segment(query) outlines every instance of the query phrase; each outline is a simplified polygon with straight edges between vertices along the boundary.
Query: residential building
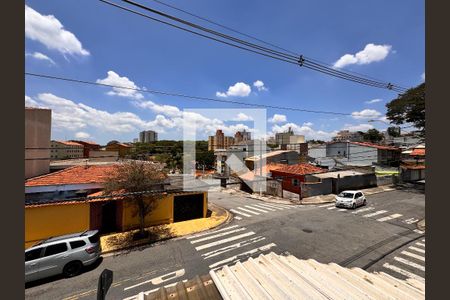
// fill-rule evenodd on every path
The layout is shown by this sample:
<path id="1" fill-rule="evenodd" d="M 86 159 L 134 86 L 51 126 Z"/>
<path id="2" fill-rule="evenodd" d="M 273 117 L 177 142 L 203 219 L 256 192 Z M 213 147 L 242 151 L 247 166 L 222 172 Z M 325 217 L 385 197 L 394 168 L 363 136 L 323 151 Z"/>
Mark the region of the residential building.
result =
<path id="1" fill-rule="evenodd" d="M 287 132 L 280 133 L 276 133 L 275 138 L 276 144 L 278 144 L 281 150 L 286 150 L 288 149 L 288 145 L 297 145 L 303 143 L 305 143 L 305 139 L 304 135 L 295 135 L 290 126 Z M 296 146 L 291 146 L 294 147 Z"/>
<path id="2" fill-rule="evenodd" d="M 51 146 L 50 155 L 51 160 L 70 159 L 79 158 L 83 158 L 84 156 L 84 146 L 81 144 L 75 142 L 67 141 L 56 141 L 52 140 L 51 142 Z"/>
<path id="3" fill-rule="evenodd" d="M 306 175 L 326 172 L 326 170 L 312 165 L 307 163 L 297 163 L 299 164 L 287 165 L 279 165 L 275 168 L 271 170 L 271 177 L 274 179 L 279 179 L 282 183 L 282 189 L 288 191 L 292 193 L 301 194 L 301 183 L 306 181 Z"/>
<path id="4" fill-rule="evenodd" d="M 361 132 L 352 132 L 348 130 L 340 130 L 334 138 L 333 136 L 333 141 L 345 141 L 360 142 L 364 140 L 363 135 Z"/>
<path id="5" fill-rule="evenodd" d="M 119 153 L 119 157 L 124 157 L 132 153 L 133 149 L 134 148 L 130 145 L 123 143 L 114 143 L 107 145 L 105 149 L 107 151 L 112 151 L 117 152 Z"/>
<path id="6" fill-rule="evenodd" d="M 235 141 L 234 137 L 225 136 L 222 130 L 218 129 L 215 135 L 213 136 L 209 136 L 208 139 L 208 150 L 210 151 L 214 151 L 217 149 L 226 149 L 235 143 Z"/>
<path id="7" fill-rule="evenodd" d="M 86 158 L 90 157 L 90 151 L 96 151 L 100 150 L 101 146 L 98 144 L 92 141 L 71 140 L 70 140 L 69 142 L 74 142 L 83 145 L 83 157 Z"/>
<path id="8" fill-rule="evenodd" d="M 50 155 L 51 123 L 51 110 L 38 108 L 25 107 L 25 179 L 44 174 L 49 173 Z"/>
<path id="9" fill-rule="evenodd" d="M 235 138 L 235 143 L 239 143 L 243 141 L 247 141 L 251 140 L 251 133 L 245 130 L 245 129 L 242 131 L 237 131 L 234 138 Z"/>
<path id="10" fill-rule="evenodd" d="M 251 157 L 245 158 L 245 164 L 249 170 L 253 170 L 257 168 L 261 165 L 276 163 L 289 164 L 287 165 L 295 164 L 299 163 L 300 157 L 299 153 L 297 151 L 289 150 L 278 150 L 270 152 L 259 155 L 256 155 Z"/>
<path id="11" fill-rule="evenodd" d="M 403 181 L 417 181 L 425 179 L 425 158 L 426 150 L 425 145 L 418 145 L 402 152 L 402 159 L 400 167 L 400 176 Z"/>
<path id="12" fill-rule="evenodd" d="M 146 130 L 148 131 L 144 131 L 140 132 L 139 137 L 139 142 L 144 143 L 148 143 L 158 141 L 158 133 L 152 130 Z"/>

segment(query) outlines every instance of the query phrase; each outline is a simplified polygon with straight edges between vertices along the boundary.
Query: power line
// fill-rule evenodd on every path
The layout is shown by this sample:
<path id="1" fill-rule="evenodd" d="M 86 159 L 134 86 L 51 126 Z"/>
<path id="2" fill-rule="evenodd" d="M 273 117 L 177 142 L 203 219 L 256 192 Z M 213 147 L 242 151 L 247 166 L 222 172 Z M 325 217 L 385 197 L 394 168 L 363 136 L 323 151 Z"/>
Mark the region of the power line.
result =
<path id="1" fill-rule="evenodd" d="M 132 1 L 126 0 L 122 0 L 122 1 L 161 16 L 188 26 L 222 38 L 232 42 L 232 43 L 207 35 L 161 20 L 154 18 L 142 13 L 114 3 L 104 0 L 100 0 L 100 1 L 118 8 L 153 20 L 194 34 L 245 50 L 271 58 L 294 64 L 329 75 L 362 84 L 380 88 L 386 88 L 397 92 L 401 92 L 407 89 L 390 83 L 378 82 L 366 78 L 360 77 L 322 65 L 307 60 L 302 56 L 298 57 L 272 49 L 252 43 L 215 31 L 156 10 Z M 233 43 L 238 43 L 238 45 Z"/>

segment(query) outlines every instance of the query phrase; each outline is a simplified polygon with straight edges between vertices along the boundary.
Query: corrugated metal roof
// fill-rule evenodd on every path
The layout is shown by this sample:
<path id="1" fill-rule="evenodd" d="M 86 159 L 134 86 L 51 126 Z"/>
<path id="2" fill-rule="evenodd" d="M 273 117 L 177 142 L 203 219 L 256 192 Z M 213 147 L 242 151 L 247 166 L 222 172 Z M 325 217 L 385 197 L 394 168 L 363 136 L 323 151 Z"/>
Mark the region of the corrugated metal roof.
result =
<path id="1" fill-rule="evenodd" d="M 326 264 L 320 263 L 313 259 L 301 260 L 291 255 L 278 255 L 272 252 L 266 255 L 261 254 L 258 258 L 250 258 L 243 263 L 239 262 L 234 265 L 215 270 L 209 272 L 210 277 L 198 276 L 192 280 L 178 283 L 134 296 L 126 299 L 146 300 L 153 299 L 258 299 L 367 299 L 425 299 L 425 283 L 414 279 L 400 280 L 382 272 L 369 273 L 359 268 L 345 268 L 333 263 Z"/>
<path id="2" fill-rule="evenodd" d="M 282 256 L 271 253 L 267 255 L 260 255 L 257 259 L 250 258 L 243 263 L 239 262 L 232 266 L 226 266 L 221 269 L 209 272 L 223 299 L 425 299 L 425 283 L 414 280 L 402 281 L 383 273 L 369 273 L 359 268 L 346 269 L 334 263 L 328 264 L 319 263 L 313 259 L 301 260 L 291 255 Z"/>

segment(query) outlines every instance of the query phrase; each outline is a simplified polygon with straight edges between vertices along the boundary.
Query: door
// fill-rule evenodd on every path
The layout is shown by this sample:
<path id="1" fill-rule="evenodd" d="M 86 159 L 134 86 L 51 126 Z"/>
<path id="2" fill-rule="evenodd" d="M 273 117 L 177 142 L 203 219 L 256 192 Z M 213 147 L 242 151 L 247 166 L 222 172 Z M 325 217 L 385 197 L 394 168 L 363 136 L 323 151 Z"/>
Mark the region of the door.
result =
<path id="1" fill-rule="evenodd" d="M 362 193 L 358 192 L 355 196 L 357 205 L 362 205 L 363 202 Z"/>
<path id="2" fill-rule="evenodd" d="M 50 245 L 45 248 L 43 255 L 39 262 L 39 271 L 42 275 L 42 277 L 47 277 L 56 275 L 62 273 L 65 264 L 69 262 L 68 247 L 66 242 Z"/>
<path id="3" fill-rule="evenodd" d="M 25 282 L 28 282 L 33 281 L 39 279 L 39 261 L 43 251 L 43 247 L 31 250 L 25 252 Z"/>
<path id="4" fill-rule="evenodd" d="M 116 201 L 107 201 L 109 202 L 102 203 L 102 213 L 101 220 L 102 218 L 101 227 L 101 232 L 104 233 L 108 233 L 115 232 L 116 230 L 116 214 L 117 212 Z"/>

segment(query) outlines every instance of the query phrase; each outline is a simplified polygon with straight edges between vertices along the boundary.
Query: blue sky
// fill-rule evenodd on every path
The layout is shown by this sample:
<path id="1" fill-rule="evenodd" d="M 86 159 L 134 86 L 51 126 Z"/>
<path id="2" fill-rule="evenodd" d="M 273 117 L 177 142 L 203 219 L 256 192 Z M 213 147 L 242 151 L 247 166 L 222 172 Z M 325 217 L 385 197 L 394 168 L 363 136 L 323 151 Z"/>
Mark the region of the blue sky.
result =
<path id="1" fill-rule="evenodd" d="M 244 102 L 350 113 L 354 116 L 336 116 L 270 109 L 266 110 L 268 135 L 290 127 L 309 138 L 328 139 L 340 129 L 366 130 L 373 127 L 380 129 L 386 128 L 383 122 L 366 122 L 374 116 L 381 120 L 386 112 L 385 104 L 397 96 L 395 92 L 356 84 L 292 65 L 269 59 L 192 35 L 120 10 L 97 1 L 26 1 L 25 66 L 27 71 L 108 83 Z M 425 67 L 424 1 L 401 0 L 397 1 L 245 1 L 167 0 L 168 3 L 318 60 L 332 64 L 345 61 L 343 69 L 361 73 L 406 87 L 412 87 L 423 82 Z M 110 140 L 131 141 L 144 129 L 157 129 L 160 139 L 182 139 L 182 109 L 241 108 L 244 115 L 246 107 L 120 90 L 26 77 L 25 101 L 27 105 L 50 107 L 52 111 L 52 139 L 80 138 L 105 143 Z M 207 115 L 191 116 L 200 123 L 199 138 L 204 138 L 218 127 L 223 127 L 229 135 L 236 129 L 252 125 L 241 115 L 240 121 L 222 123 Z M 199 23 L 200 21 L 147 0 L 142 3 Z"/>

